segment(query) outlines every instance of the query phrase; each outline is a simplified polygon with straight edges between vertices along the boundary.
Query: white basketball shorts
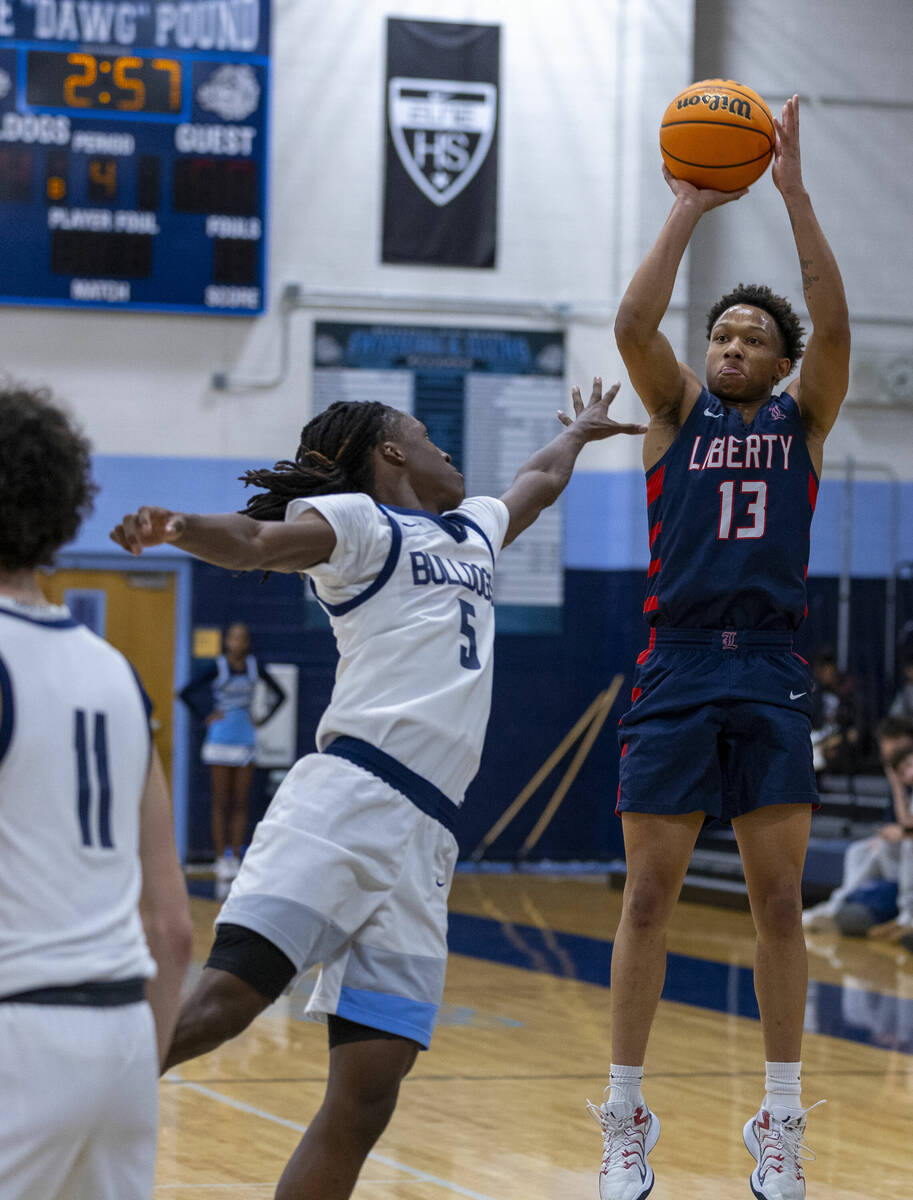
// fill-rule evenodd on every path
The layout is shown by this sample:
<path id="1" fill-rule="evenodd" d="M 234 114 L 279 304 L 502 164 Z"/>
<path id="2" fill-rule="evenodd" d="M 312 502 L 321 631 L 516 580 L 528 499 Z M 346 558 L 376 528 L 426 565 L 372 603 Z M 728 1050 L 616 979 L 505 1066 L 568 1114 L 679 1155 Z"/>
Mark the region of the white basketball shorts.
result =
<path id="1" fill-rule="evenodd" d="M 447 899 L 457 855 L 457 841 L 445 826 L 412 803 L 405 795 L 360 766 L 330 754 L 311 754 L 294 764 L 260 823 L 216 923 L 233 923 L 256 931 L 280 948 L 300 973 L 319 962 L 322 969 L 306 1010 L 313 1019 L 325 1020 L 328 1013 L 411 1039 L 427 1049 L 443 992 L 446 965 Z"/>
<path id="2" fill-rule="evenodd" d="M 0 1003 L 0 1095 L 4 1099 L 0 1116 L 0 1197 L 11 1200 L 149 1200 L 153 1191 L 158 1115 L 158 1056 L 153 1016 L 147 1002 L 109 1007 Z"/>

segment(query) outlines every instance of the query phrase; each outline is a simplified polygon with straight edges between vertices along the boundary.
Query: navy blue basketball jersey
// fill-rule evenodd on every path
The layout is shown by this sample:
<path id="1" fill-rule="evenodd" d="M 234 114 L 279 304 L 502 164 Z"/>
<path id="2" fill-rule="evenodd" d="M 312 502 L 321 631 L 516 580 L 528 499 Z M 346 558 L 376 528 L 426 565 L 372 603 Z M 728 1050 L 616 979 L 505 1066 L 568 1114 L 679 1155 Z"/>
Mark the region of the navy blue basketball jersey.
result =
<path id="1" fill-rule="evenodd" d="M 747 426 L 740 413 L 704 388 L 671 446 L 646 477 L 651 555 L 644 612 L 651 625 L 699 628 L 794 630 L 806 614 L 806 581 L 811 525 L 819 484 L 808 452 L 803 424 L 796 402 L 788 392 L 771 398 Z"/>

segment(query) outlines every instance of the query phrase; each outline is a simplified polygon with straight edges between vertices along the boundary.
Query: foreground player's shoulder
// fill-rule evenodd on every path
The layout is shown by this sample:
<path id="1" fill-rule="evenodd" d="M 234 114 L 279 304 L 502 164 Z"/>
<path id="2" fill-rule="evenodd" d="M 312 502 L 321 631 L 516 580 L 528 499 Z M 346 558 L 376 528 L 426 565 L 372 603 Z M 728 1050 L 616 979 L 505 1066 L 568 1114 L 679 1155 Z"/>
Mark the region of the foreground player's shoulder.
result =
<path id="1" fill-rule="evenodd" d="M 135 700 L 147 723 L 151 718 L 153 704 L 133 663 L 118 649 L 86 627 L 80 625 L 78 633 L 85 641 L 87 653 L 93 662 L 103 664 L 111 682 L 112 688 L 116 688 L 118 697 L 122 694 L 130 697 L 131 702 Z"/>
<path id="2" fill-rule="evenodd" d="M 322 562 L 334 564 L 349 563 L 372 551 L 379 543 L 385 545 L 389 543 L 391 531 L 391 519 L 371 497 L 364 493 L 340 493 L 329 495 L 300 498 L 291 501 L 287 507 L 285 517 L 286 522 L 314 520 L 315 514 L 329 525 L 335 540 L 332 550 Z M 308 574 L 321 565 L 317 563 L 314 568 L 307 568 Z"/>
<path id="3" fill-rule="evenodd" d="M 476 496 L 465 499 L 451 515 L 464 520 L 469 527 L 477 530 L 489 544 L 493 557 L 497 556 L 503 544 L 510 521 L 510 513 L 502 499 L 488 496 Z"/>
<path id="4" fill-rule="evenodd" d="M 286 522 L 303 519 L 316 512 L 331 528 L 335 539 L 332 550 L 326 558 L 305 568 L 303 572 L 329 590 L 326 598 L 336 604 L 349 599 L 349 589 L 374 579 L 380 571 L 395 564 L 402 538 L 396 518 L 365 493 L 340 493 L 331 495 L 303 498 L 290 502 L 286 512 Z M 345 596 L 335 594 L 337 588 L 344 589 Z"/>
<path id="5" fill-rule="evenodd" d="M 320 496 L 300 497 L 290 501 L 286 509 L 285 518 L 286 522 L 297 520 L 311 510 L 319 513 L 338 533 L 340 529 L 352 524 L 366 525 L 370 526 L 378 523 L 382 516 L 380 508 L 372 498 L 364 493 L 347 492 Z"/>

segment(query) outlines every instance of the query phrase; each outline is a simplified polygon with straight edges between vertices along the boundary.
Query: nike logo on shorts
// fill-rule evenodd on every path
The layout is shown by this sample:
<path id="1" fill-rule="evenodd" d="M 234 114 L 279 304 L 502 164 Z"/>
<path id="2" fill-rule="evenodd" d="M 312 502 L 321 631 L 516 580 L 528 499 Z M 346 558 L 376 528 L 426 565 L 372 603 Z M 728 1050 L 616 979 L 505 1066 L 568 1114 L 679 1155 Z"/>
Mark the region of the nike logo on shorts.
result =
<path id="1" fill-rule="evenodd" d="M 807 692 L 794 693 L 790 690 L 789 696 L 790 700 L 795 700 L 803 696 L 807 695 Z"/>
<path id="2" fill-rule="evenodd" d="M 446 885 L 446 881 L 443 881 L 435 880 L 436 886 L 440 888 L 441 887 L 445 887 Z"/>
<path id="3" fill-rule="evenodd" d="M 705 408 L 704 415 L 717 419 L 721 418 L 725 414 L 714 412 Z"/>

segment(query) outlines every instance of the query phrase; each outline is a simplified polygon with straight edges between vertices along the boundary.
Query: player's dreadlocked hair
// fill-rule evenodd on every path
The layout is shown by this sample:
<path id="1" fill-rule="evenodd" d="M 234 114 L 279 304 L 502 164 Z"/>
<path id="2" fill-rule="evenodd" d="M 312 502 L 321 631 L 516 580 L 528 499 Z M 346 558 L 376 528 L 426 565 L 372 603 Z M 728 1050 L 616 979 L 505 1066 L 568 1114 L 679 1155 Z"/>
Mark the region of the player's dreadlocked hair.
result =
<path id="1" fill-rule="evenodd" d="M 244 514 L 260 520 L 282 520 L 288 503 L 294 498 L 348 492 L 371 492 L 373 485 L 373 449 L 386 437 L 391 435 L 400 416 L 397 410 L 378 402 L 336 402 L 303 427 L 294 462 L 284 460 L 276 463 L 273 469 L 251 470 L 240 477 L 245 484 L 268 489 L 248 499 Z"/>
<path id="2" fill-rule="evenodd" d="M 801 358 L 805 348 L 803 339 L 805 331 L 787 299 L 773 293 L 767 285 L 745 285 L 740 283 L 734 290 L 720 298 L 709 311 L 707 318 L 707 336 L 709 341 L 713 327 L 723 312 L 733 305 L 745 304 L 762 309 L 772 317 L 779 331 L 782 344 L 782 356 L 790 359 L 791 368 L 795 368 Z"/>
<path id="3" fill-rule="evenodd" d="M 91 446 L 47 390 L 0 383 L 0 571 L 19 571 L 52 564 L 57 549 L 74 538 L 84 518 L 91 512 L 97 487 L 91 479 Z"/>

